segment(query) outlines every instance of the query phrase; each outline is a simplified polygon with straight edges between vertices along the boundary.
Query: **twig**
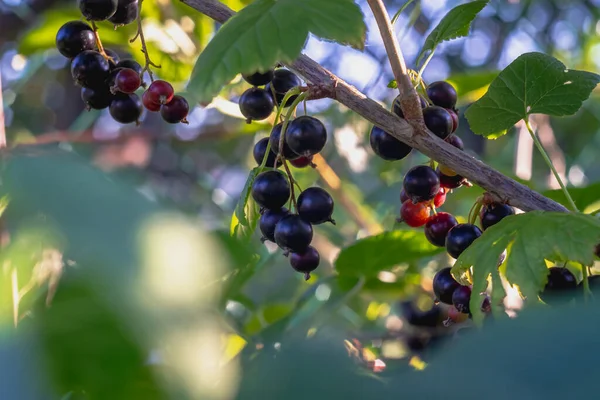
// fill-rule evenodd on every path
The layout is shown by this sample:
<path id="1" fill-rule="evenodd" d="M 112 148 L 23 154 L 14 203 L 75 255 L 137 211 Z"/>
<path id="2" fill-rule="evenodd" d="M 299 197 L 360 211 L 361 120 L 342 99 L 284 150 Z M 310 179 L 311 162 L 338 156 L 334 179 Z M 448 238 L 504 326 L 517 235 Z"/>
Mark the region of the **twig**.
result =
<path id="1" fill-rule="evenodd" d="M 329 86 L 336 86 L 332 97 L 360 115 L 367 120 L 381 128 L 399 140 L 413 147 L 425 155 L 450 168 L 481 187 L 493 195 L 499 202 L 510 198 L 510 204 L 524 211 L 539 210 L 567 212 L 566 208 L 550 199 L 507 177 L 483 163 L 428 132 L 426 127 L 410 125 L 407 121 L 393 114 L 371 99 L 308 57 L 301 54 L 296 61 L 288 66 L 304 78 L 304 80 L 315 85 Z M 212 0 L 181 0 L 186 4 L 221 23 L 225 22 L 235 14 L 231 9 L 219 2 Z M 415 129 L 424 134 L 413 135 Z"/>
<path id="2" fill-rule="evenodd" d="M 6 135 L 5 124 L 4 112 L 3 99 L 3 91 L 2 87 L 1 72 L 0 75 L 0 149 L 5 148 L 7 145 Z"/>
<path id="3" fill-rule="evenodd" d="M 98 29 L 94 21 L 91 21 L 91 23 L 93 31 L 97 44 L 99 53 L 107 60 L 112 61 L 114 61 L 112 57 L 111 57 L 106 53 L 100 38 L 98 31 Z"/>
<path id="4" fill-rule="evenodd" d="M 150 68 L 150 66 L 157 68 L 161 68 L 161 65 L 158 65 L 151 61 L 149 56 L 143 31 L 142 23 L 142 19 L 141 15 L 143 0 L 139 0 L 138 12 L 137 19 L 137 26 L 138 26 L 136 34 L 130 41 L 132 44 L 139 37 L 142 48 L 142 52 L 144 53 L 145 61 L 145 65 L 142 71 L 142 76 L 144 71 L 148 72 L 151 82 L 155 81 L 154 80 L 153 74 Z"/>

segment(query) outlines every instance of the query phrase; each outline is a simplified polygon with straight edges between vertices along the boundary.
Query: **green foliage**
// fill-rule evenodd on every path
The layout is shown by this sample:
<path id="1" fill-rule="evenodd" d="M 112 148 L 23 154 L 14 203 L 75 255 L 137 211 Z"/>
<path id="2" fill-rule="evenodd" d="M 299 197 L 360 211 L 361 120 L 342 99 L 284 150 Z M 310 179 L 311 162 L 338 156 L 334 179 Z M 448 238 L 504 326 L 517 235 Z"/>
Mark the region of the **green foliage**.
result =
<path id="1" fill-rule="evenodd" d="M 442 42 L 462 37 L 467 36 L 472 22 L 480 11 L 487 5 L 488 0 L 480 0 L 464 4 L 456 7 L 446 14 L 440 22 L 428 36 L 417 58 L 416 64 L 419 64 L 425 55 L 430 52 L 434 52 L 437 46 Z"/>
<path id="2" fill-rule="evenodd" d="M 557 116 L 573 115 L 581 106 L 583 101 L 588 98 L 591 92 L 600 81 L 600 75 L 584 71 L 566 69 L 565 65 L 553 57 L 540 53 L 533 52 L 521 55 L 503 70 L 491 84 L 487 93 L 467 110 L 465 115 L 469 121 L 471 129 L 477 134 L 496 137 L 506 133 L 507 129 L 511 127 L 520 120 L 527 119 L 530 114 L 541 113 Z"/>
<path id="3" fill-rule="evenodd" d="M 500 273 L 497 263 L 501 253 L 509 247 L 505 270 L 505 276 L 509 283 L 518 286 L 520 292 L 532 303 L 547 282 L 547 267 L 544 260 L 565 262 L 569 260 L 588 266 L 593 263 L 594 248 L 600 241 L 600 220 L 585 214 L 532 211 L 507 217 L 485 231 L 483 235 L 463 252 L 453 267 L 453 275 L 460 277 L 472 267 L 473 294 L 486 291 L 488 284 L 488 277 L 492 277 L 494 299 L 501 299 L 504 295 L 504 290 L 499 282 Z M 470 304 L 474 319 L 479 321 L 482 316 L 480 309 L 482 297 L 472 296 Z"/>
<path id="4" fill-rule="evenodd" d="M 245 8 L 224 24 L 197 60 L 187 90 L 199 101 L 209 101 L 220 91 L 222 87 L 239 73 L 251 73 L 270 69 L 278 62 L 292 62 L 297 58 L 305 43 L 310 32 L 322 38 L 349 44 L 361 49 L 364 45 L 366 28 L 360 8 L 351 0 L 332 0 L 325 2 L 317 0 L 258 0 Z"/>
<path id="5" fill-rule="evenodd" d="M 367 276 L 375 276 L 379 272 L 401 264 L 411 262 L 423 258 L 433 256 L 443 251 L 443 248 L 436 247 L 430 244 L 421 232 L 396 230 L 384 233 L 359 240 L 352 245 L 342 250 L 335 263 L 335 267 L 340 275 Z"/>
<path id="6" fill-rule="evenodd" d="M 584 210 L 588 207 L 594 205 L 600 201 L 600 183 L 596 183 L 583 187 L 569 188 L 569 193 L 579 210 Z M 543 195 L 568 207 L 569 203 L 563 191 L 559 189 L 554 190 L 549 190 L 542 193 Z M 600 208 L 599 204 L 597 208 Z"/>
<path id="7" fill-rule="evenodd" d="M 233 215 L 231 223 L 231 232 L 232 236 L 245 237 L 247 238 L 251 236 L 256 226 L 259 216 L 257 210 L 257 204 L 250 197 L 253 182 L 262 169 L 261 167 L 255 167 L 250 172 L 240 196 Z"/>

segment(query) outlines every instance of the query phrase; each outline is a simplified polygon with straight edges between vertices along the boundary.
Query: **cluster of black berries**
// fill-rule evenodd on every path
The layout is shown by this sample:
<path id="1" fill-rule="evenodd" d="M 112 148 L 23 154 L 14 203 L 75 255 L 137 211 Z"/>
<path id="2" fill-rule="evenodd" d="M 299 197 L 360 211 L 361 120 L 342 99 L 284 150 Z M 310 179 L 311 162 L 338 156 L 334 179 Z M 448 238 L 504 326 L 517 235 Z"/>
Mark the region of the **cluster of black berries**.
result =
<path id="1" fill-rule="evenodd" d="M 301 80 L 297 75 L 287 69 L 279 68 L 274 70 L 270 70 L 266 72 L 258 72 L 248 75 L 242 75 L 243 79 L 254 87 L 244 92 L 239 100 L 239 105 L 241 113 L 246 117 L 248 122 L 255 120 L 263 120 L 269 117 L 276 105 L 281 106 L 286 93 L 291 89 L 301 85 Z M 293 103 L 297 96 L 291 96 L 282 107 L 288 107 Z"/>
<path id="2" fill-rule="evenodd" d="M 71 60 L 71 73 L 75 82 L 82 87 L 81 96 L 88 109 L 102 109 L 109 108 L 110 115 L 119 123 L 138 123 L 144 106 L 151 111 L 160 111 L 164 120 L 170 123 L 184 122 L 189 110 L 189 105 L 183 97 L 174 95 L 173 87 L 165 81 L 154 81 L 144 93 L 142 99 L 135 93 L 143 84 L 142 79 L 143 69 L 140 64 L 132 59 L 120 60 L 115 52 L 101 46 L 97 34 L 91 26 L 81 21 L 71 21 L 64 24 L 58 31 L 56 37 L 56 46 L 60 53 Z M 117 26 L 132 23 L 139 13 L 137 0 L 80 0 L 79 6 L 84 18 L 93 21 L 108 20 Z"/>

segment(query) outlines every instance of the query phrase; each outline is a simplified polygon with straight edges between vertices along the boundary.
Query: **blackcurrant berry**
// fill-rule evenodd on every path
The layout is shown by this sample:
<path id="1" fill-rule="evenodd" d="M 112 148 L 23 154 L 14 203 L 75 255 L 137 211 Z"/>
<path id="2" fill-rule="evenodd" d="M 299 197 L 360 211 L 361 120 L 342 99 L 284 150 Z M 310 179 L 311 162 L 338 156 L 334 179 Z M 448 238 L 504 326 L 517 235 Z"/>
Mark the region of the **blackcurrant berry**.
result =
<path id="1" fill-rule="evenodd" d="M 87 24 L 80 21 L 70 21 L 61 26 L 56 35 L 56 46 L 59 52 L 64 56 L 68 58 L 72 58 L 76 56 L 80 53 L 86 50 L 94 50 L 97 44 L 93 29 Z"/>
<path id="2" fill-rule="evenodd" d="M 109 91 L 108 87 L 93 89 L 83 87 L 81 90 L 81 97 L 85 104 L 88 109 L 104 109 L 108 107 L 115 96 Z"/>
<path id="3" fill-rule="evenodd" d="M 454 290 L 452 297 L 452 303 L 457 310 L 462 313 L 466 314 L 470 314 L 470 309 L 469 305 L 471 294 L 471 288 L 467 286 L 460 286 Z"/>
<path id="4" fill-rule="evenodd" d="M 119 61 L 116 67 L 119 68 L 128 68 L 134 70 L 141 77 L 143 72 L 143 68 L 142 67 L 139 63 L 132 59 L 125 59 Z"/>
<path id="5" fill-rule="evenodd" d="M 575 277 L 567 268 L 559 267 L 552 267 L 548 269 L 548 278 L 544 289 L 540 296 L 543 301 L 550 304 L 555 304 L 572 299 L 575 293 L 577 286 L 577 282 Z"/>
<path id="6" fill-rule="evenodd" d="M 140 87 L 141 83 L 141 79 L 139 74 L 132 69 L 126 68 L 119 68 L 119 70 L 115 77 L 114 82 L 114 87 L 110 90 L 114 89 L 124 93 L 133 93 Z"/>
<path id="7" fill-rule="evenodd" d="M 327 139 L 327 133 L 324 124 L 319 120 L 310 116 L 300 116 L 289 123 L 285 137 L 290 148 L 295 153 L 301 156 L 309 156 L 319 153 L 325 146 Z"/>
<path id="8" fill-rule="evenodd" d="M 412 151 L 412 147 L 400 141 L 377 126 L 373 126 L 370 135 L 370 143 L 371 147 L 376 154 L 383 159 L 389 161 L 394 161 L 403 159 Z"/>
<path id="9" fill-rule="evenodd" d="M 475 225 L 464 223 L 466 224 L 458 224 L 449 231 L 446 238 L 446 249 L 449 255 L 456 259 L 482 234 L 481 230 Z"/>
<path id="10" fill-rule="evenodd" d="M 286 93 L 291 89 L 295 87 L 301 86 L 301 80 L 296 74 L 286 69 L 278 69 L 274 71 L 274 75 L 271 81 L 264 89 L 268 92 L 274 91 L 276 95 L 275 99 L 278 105 L 280 106 Z M 297 94 L 289 98 L 284 107 L 290 106 L 297 97 Z"/>
<path id="11" fill-rule="evenodd" d="M 251 88 L 243 93 L 239 100 L 239 105 L 241 113 L 249 120 L 264 120 L 270 116 L 274 107 L 274 103 L 271 95 L 266 90 L 258 88 Z"/>
<path id="12" fill-rule="evenodd" d="M 141 100 L 137 94 L 130 94 L 118 93 L 113 99 L 109 107 L 110 115 L 118 122 L 125 124 L 134 122 L 138 122 L 138 121 L 143 109 L 143 105 Z"/>
<path id="13" fill-rule="evenodd" d="M 318 187 L 311 187 L 304 190 L 299 196 L 297 200 L 297 210 L 300 217 L 312 224 L 320 224 L 326 222 L 335 222 L 331 219 L 334 208 L 334 201 L 327 191 Z"/>
<path id="14" fill-rule="evenodd" d="M 162 104 L 160 105 L 169 103 L 172 99 L 174 95 L 174 90 L 171 84 L 163 80 L 154 80 L 150 85 L 147 90 L 149 98 L 155 103 Z"/>
<path id="15" fill-rule="evenodd" d="M 436 106 L 431 106 L 423 109 L 423 116 L 425 124 L 429 130 L 437 136 L 443 139 L 447 138 L 452 132 L 452 128 L 453 124 L 452 118 L 448 112 L 443 108 Z"/>
<path id="16" fill-rule="evenodd" d="M 409 198 L 404 189 L 405 188 L 402 188 L 400 194 L 400 202 L 403 203 L 408 200 L 409 200 Z"/>
<path id="17" fill-rule="evenodd" d="M 108 60 L 110 68 L 112 69 L 116 68 L 118 63 L 119 63 L 120 59 L 119 55 L 114 51 L 110 49 L 105 48 L 104 50 L 106 55 L 111 58 Z"/>
<path id="18" fill-rule="evenodd" d="M 392 111 L 401 118 L 405 119 L 403 112 L 401 108 L 401 95 L 398 95 L 394 100 L 392 104 Z M 422 109 L 426 108 L 428 105 L 427 101 L 421 96 L 419 96 L 419 98 Z"/>
<path id="19" fill-rule="evenodd" d="M 447 192 L 445 188 L 441 187 L 437 195 L 436 193 L 436 195 L 434 199 L 434 205 L 435 207 L 439 207 L 443 205 L 445 203 L 447 195 Z"/>
<path id="20" fill-rule="evenodd" d="M 116 26 L 121 26 L 129 24 L 137 19 L 138 11 L 138 0 L 118 0 L 117 11 L 116 9 L 116 13 L 107 20 Z"/>
<path id="21" fill-rule="evenodd" d="M 189 105 L 186 99 L 179 95 L 175 95 L 169 103 L 162 105 L 160 110 L 161 116 L 166 123 L 172 123 L 187 122 L 186 118 L 189 112 Z"/>
<path id="22" fill-rule="evenodd" d="M 300 157 L 296 159 L 290 160 L 290 164 L 297 168 L 304 168 L 310 165 L 312 165 L 313 156 L 312 155 L 307 157 L 303 156 Z"/>
<path id="23" fill-rule="evenodd" d="M 510 206 L 506 204 L 498 203 L 492 203 L 483 206 L 480 215 L 481 223 L 483 231 L 499 222 L 504 218 L 510 215 L 514 215 L 514 209 Z"/>
<path id="24" fill-rule="evenodd" d="M 242 74 L 242 77 L 245 81 L 254 86 L 262 86 L 268 84 L 272 80 L 274 76 L 274 70 L 270 70 L 264 73 L 258 72 L 251 74 Z"/>
<path id="25" fill-rule="evenodd" d="M 313 230 L 311 224 L 307 222 L 297 215 L 290 215 L 281 219 L 276 225 L 274 235 L 276 244 L 286 251 L 302 254 L 306 252 L 313 238 Z"/>
<path id="26" fill-rule="evenodd" d="M 440 181 L 438 175 L 430 166 L 420 165 L 411 168 L 404 177 L 403 186 L 408 197 L 414 202 L 418 202 L 429 201 L 435 198 L 440 188 Z"/>
<path id="27" fill-rule="evenodd" d="M 266 210 L 261 216 L 259 220 L 259 227 L 263 236 L 263 240 L 268 240 L 275 243 L 274 231 L 275 233 L 275 227 L 280 220 L 286 216 L 290 215 L 289 211 L 285 208 L 279 208 L 281 209 Z"/>
<path id="28" fill-rule="evenodd" d="M 117 0 L 79 0 L 79 8 L 82 14 L 87 20 L 98 21 L 102 21 L 107 19 L 114 15 L 117 10 L 117 6 L 118 4 Z"/>
<path id="29" fill-rule="evenodd" d="M 461 138 L 459 137 L 455 134 L 451 135 L 445 139 L 448 143 L 461 150 L 464 150 L 464 144 Z"/>
<path id="30" fill-rule="evenodd" d="M 317 250 L 312 246 L 308 246 L 307 250 L 301 253 L 292 252 L 290 255 L 290 264 L 295 271 L 305 274 L 305 280 L 310 280 L 310 272 L 314 271 L 319 266 L 320 260 L 320 256 Z"/>
<path id="31" fill-rule="evenodd" d="M 280 123 L 274 126 L 270 136 L 271 148 L 275 154 L 279 154 L 279 143 L 281 135 L 283 123 Z M 283 148 L 283 154 L 286 160 L 293 160 L 299 158 L 300 156 L 290 149 L 287 138 L 287 131 L 286 133 Z M 289 129 L 286 130 L 289 132 Z"/>
<path id="32" fill-rule="evenodd" d="M 142 100 L 144 107 L 148 110 L 153 112 L 157 112 L 161 110 L 161 105 L 152 101 L 152 97 L 149 93 L 148 91 L 144 91 L 143 95 L 142 96 Z"/>
<path id="33" fill-rule="evenodd" d="M 424 202 L 414 203 L 410 200 L 406 200 L 402 205 L 400 211 L 400 217 L 399 222 L 405 223 L 411 227 L 419 227 L 425 225 L 429 219 L 430 215 L 430 206 Z"/>
<path id="34" fill-rule="evenodd" d="M 74 80 L 82 86 L 90 88 L 98 88 L 104 86 L 109 73 L 110 67 L 108 61 L 98 52 L 90 50 L 86 50 L 77 55 L 72 61 L 71 66 L 71 73 Z"/>
<path id="35" fill-rule="evenodd" d="M 452 128 L 451 133 L 455 132 L 458 127 L 459 123 L 459 120 L 458 115 L 454 110 L 450 109 L 446 109 L 446 110 L 450 115 L 452 119 Z"/>
<path id="36" fill-rule="evenodd" d="M 438 305 L 434 305 L 430 310 L 423 311 L 415 307 L 414 303 L 407 301 L 401 304 L 402 315 L 410 325 L 421 327 L 429 327 L 433 328 L 439 325 L 441 321 L 442 315 L 441 309 Z"/>
<path id="37" fill-rule="evenodd" d="M 256 143 L 253 149 L 253 156 L 255 161 L 257 165 L 261 165 L 264 159 L 267 149 L 269 142 L 269 137 L 263 138 Z M 269 150 L 269 154 L 266 161 L 266 166 L 269 167 L 277 168 L 283 164 L 278 160 L 276 166 L 275 164 L 277 156 L 270 148 Z"/>
<path id="38" fill-rule="evenodd" d="M 290 186 L 287 177 L 279 171 L 272 170 L 263 172 L 257 175 L 252 185 L 251 193 L 254 200 L 261 206 L 268 209 L 281 209 L 290 198 Z"/>
<path id="39" fill-rule="evenodd" d="M 452 305 L 452 297 L 454 292 L 457 288 L 461 286 L 454 278 L 451 273 L 451 268 L 447 267 L 437 272 L 433 279 L 433 283 L 432 284 L 434 293 L 437 299 L 441 302 L 445 304 Z"/>
<path id="40" fill-rule="evenodd" d="M 461 186 L 464 181 L 464 177 L 460 175 L 447 175 L 441 172 L 439 168 L 437 170 L 440 182 L 440 186 L 446 189 L 455 189 Z"/>
<path id="41" fill-rule="evenodd" d="M 455 217 L 448 213 L 443 212 L 439 212 L 428 220 L 425 226 L 424 232 L 427 239 L 430 243 L 441 248 L 445 246 L 446 239 L 448 232 L 455 226 L 459 224 Z"/>
<path id="42" fill-rule="evenodd" d="M 439 81 L 431 83 L 428 87 L 426 91 L 427 95 L 433 104 L 437 106 L 450 109 L 454 109 L 457 101 L 457 94 L 455 89 L 452 85 L 447 82 L 443 81 Z"/>

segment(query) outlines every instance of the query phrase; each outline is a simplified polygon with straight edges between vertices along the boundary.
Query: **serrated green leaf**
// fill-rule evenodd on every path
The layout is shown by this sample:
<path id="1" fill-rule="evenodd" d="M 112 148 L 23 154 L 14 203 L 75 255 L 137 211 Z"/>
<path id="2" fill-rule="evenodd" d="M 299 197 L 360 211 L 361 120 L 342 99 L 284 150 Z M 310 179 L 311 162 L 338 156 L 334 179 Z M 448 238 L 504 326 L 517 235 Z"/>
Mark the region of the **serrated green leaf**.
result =
<path id="1" fill-rule="evenodd" d="M 486 291 L 488 278 L 490 274 L 495 282 L 499 282 L 499 272 L 497 261 L 501 253 L 510 245 L 510 250 L 506 262 L 506 278 L 508 282 L 518 287 L 522 295 L 534 300 L 547 282 L 547 272 L 546 259 L 565 261 L 569 260 L 589 266 L 593 261 L 594 246 L 600 241 L 600 220 L 585 214 L 534 211 L 507 217 L 495 225 L 487 229 L 468 249 L 464 251 L 456 262 L 452 270 L 454 276 L 460 276 L 473 266 L 473 294 Z M 481 299 L 473 295 L 470 306 L 475 321 L 480 321 L 482 316 L 480 311 Z M 504 291 L 501 285 L 495 285 L 494 290 Z"/>
<path id="2" fill-rule="evenodd" d="M 499 71 L 470 71 L 466 73 L 455 74 L 447 78 L 446 81 L 453 85 L 456 90 L 460 95 L 458 100 L 460 104 L 468 104 L 474 102 L 484 95 L 492 81 L 498 76 Z"/>
<path id="3" fill-rule="evenodd" d="M 334 40 L 360 48 L 364 46 L 366 28 L 360 8 L 351 0 L 329 0 L 325 2 L 318 0 L 259 0 L 246 7 L 223 25 L 197 60 L 188 85 L 188 91 L 196 96 L 196 101 L 209 101 L 220 91 L 222 87 L 239 73 L 251 73 L 270 69 L 278 62 L 291 62 L 297 58 L 311 32 L 324 39 Z"/>
<path id="4" fill-rule="evenodd" d="M 600 183 L 595 183 L 585 187 L 569 188 L 569 193 L 579 210 L 584 210 L 589 206 L 600 201 Z M 544 196 L 556 201 L 568 207 L 570 206 L 561 188 L 556 190 L 549 190 L 542 193 Z"/>
<path id="5" fill-rule="evenodd" d="M 413 261 L 418 259 L 435 255 L 443 251 L 443 248 L 436 247 L 430 244 L 421 232 L 396 230 L 365 238 L 342 250 L 335 263 L 335 267 L 340 275 L 367 276 L 372 276 L 383 270 L 388 269 L 399 264 Z"/>
<path id="6" fill-rule="evenodd" d="M 491 84 L 487 93 L 479 100 L 467 109 L 465 115 L 469 121 L 470 127 L 475 133 L 486 136 L 502 134 L 520 120 L 526 119 L 529 114 L 540 113 L 557 116 L 573 115 L 581 106 L 583 101 L 587 99 L 591 92 L 600 81 L 600 75 L 585 71 L 569 70 L 558 60 L 550 56 L 540 53 L 533 52 L 523 54 L 505 68 Z"/>
<path id="7" fill-rule="evenodd" d="M 449 11 L 429 35 L 426 39 L 422 49 L 417 58 L 416 64 L 419 64 L 427 52 L 431 52 L 435 50 L 438 45 L 443 42 L 468 35 L 471 23 L 479 12 L 487 5 L 488 0 L 483 0 L 479 1 L 475 1 L 458 6 Z"/>

